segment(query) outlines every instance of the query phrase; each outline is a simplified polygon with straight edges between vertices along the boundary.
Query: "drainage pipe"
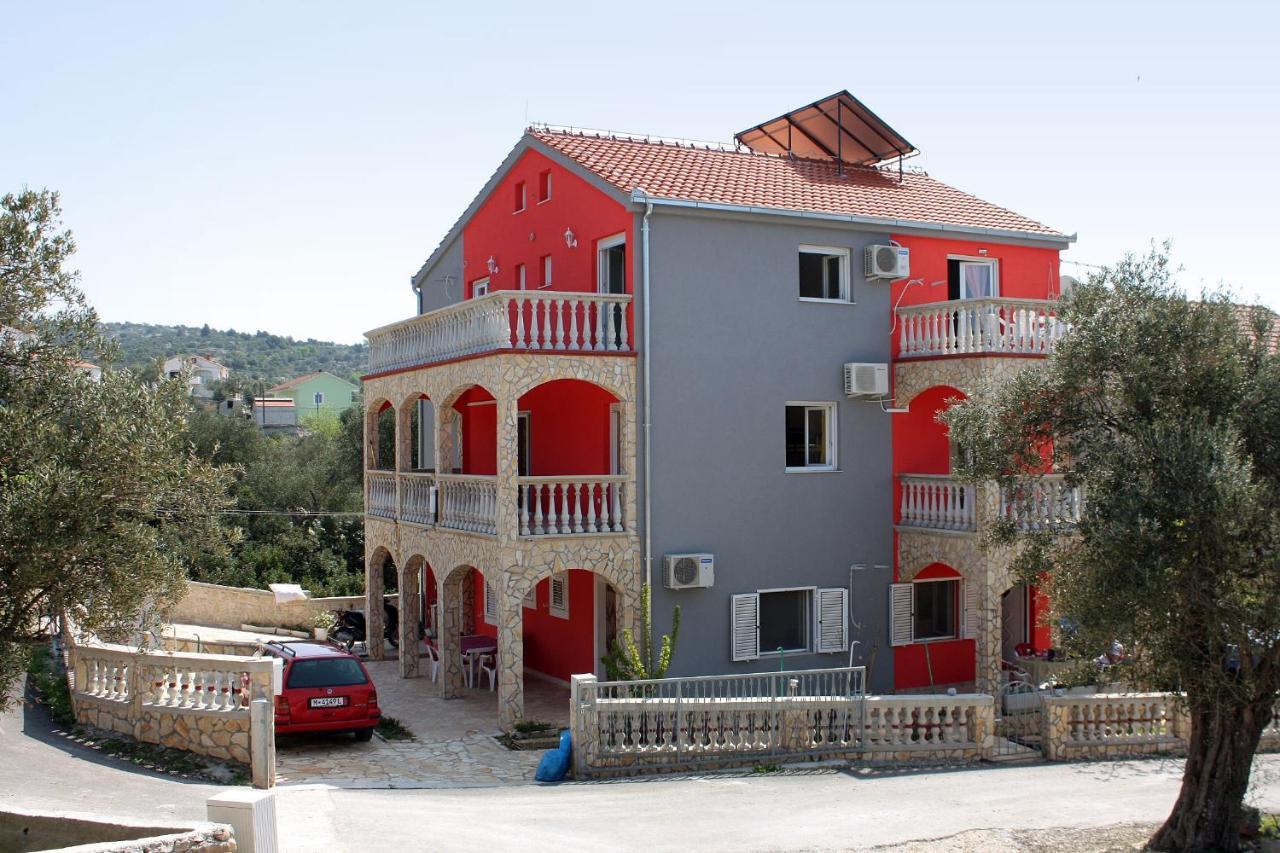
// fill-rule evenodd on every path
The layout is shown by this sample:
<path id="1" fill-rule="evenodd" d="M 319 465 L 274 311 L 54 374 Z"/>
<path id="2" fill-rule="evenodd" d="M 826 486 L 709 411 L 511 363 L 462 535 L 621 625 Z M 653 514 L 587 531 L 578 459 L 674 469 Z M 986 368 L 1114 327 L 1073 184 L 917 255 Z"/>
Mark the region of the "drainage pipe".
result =
<path id="1" fill-rule="evenodd" d="M 642 300 L 643 322 L 643 416 L 642 420 L 644 467 L 644 564 L 645 584 L 649 591 L 651 610 L 652 584 L 652 556 L 651 423 L 650 363 L 651 359 L 650 336 L 650 228 L 649 221 L 654 206 L 643 189 L 633 191 L 633 200 L 644 200 L 645 210 L 642 220 Z"/>

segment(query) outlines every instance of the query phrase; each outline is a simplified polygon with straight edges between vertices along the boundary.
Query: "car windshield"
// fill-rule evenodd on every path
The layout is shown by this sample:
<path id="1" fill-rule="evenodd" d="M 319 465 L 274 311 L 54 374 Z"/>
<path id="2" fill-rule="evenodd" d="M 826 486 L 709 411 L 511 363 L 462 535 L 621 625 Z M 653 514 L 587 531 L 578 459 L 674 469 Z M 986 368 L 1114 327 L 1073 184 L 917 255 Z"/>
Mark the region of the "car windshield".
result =
<path id="1" fill-rule="evenodd" d="M 351 658 L 320 658 L 297 660 L 292 664 L 288 679 L 287 688 L 308 688 L 358 685 L 367 683 L 367 679 L 359 663 Z"/>

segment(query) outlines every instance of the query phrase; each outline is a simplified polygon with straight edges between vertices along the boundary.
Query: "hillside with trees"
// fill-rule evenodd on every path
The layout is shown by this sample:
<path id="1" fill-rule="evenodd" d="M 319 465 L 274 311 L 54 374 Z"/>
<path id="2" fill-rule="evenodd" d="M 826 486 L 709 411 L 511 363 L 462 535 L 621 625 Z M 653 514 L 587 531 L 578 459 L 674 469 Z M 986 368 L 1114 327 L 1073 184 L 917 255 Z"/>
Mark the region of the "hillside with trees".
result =
<path id="1" fill-rule="evenodd" d="M 144 376 L 158 375 L 158 361 L 170 356 L 184 354 L 208 354 L 230 369 L 237 384 L 260 381 L 269 385 L 311 372 L 324 371 L 356 383 L 367 365 L 367 347 L 363 344 L 340 344 L 312 339 L 300 340 L 263 331 L 245 332 L 211 329 L 208 325 L 197 327 L 135 323 L 105 323 L 102 330 L 118 343 L 120 355 L 119 366 L 126 367 Z"/>

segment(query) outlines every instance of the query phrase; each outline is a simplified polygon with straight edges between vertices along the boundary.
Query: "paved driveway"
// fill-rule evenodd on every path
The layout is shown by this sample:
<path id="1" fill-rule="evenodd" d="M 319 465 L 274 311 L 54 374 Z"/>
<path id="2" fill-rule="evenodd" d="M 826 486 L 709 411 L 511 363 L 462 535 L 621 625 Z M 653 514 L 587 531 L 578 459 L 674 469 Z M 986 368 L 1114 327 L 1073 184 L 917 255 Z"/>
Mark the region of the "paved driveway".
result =
<path id="1" fill-rule="evenodd" d="M 277 774 L 280 785 L 320 784 L 343 788 L 437 788 L 505 785 L 531 783 L 542 751 L 511 751 L 497 742 L 498 727 L 496 694 L 486 689 L 466 689 L 461 699 L 439 699 L 439 685 L 426 678 L 400 679 L 397 660 L 365 662 L 375 682 L 383 715 L 395 718 L 416 735 L 416 740 L 385 742 L 376 736 L 370 743 L 355 743 L 350 735 L 279 737 L 277 748 Z M 531 678 L 526 680 L 526 718 L 567 726 L 568 689 Z"/>

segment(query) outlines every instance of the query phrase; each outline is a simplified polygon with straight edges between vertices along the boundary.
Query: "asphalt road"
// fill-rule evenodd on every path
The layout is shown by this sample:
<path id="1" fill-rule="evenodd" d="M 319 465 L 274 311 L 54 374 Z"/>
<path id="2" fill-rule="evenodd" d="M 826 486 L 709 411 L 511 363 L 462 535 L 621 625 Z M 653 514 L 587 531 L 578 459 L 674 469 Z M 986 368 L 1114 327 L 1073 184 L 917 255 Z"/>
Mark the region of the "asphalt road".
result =
<path id="1" fill-rule="evenodd" d="M 926 772 L 854 772 L 823 770 L 756 775 L 653 779 L 587 784 L 444 790 L 342 790 L 314 787 L 279 788 L 277 807 L 283 851 L 455 851 L 500 850 L 558 851 L 687 850 L 712 851 L 856 849 L 938 839 L 938 849 L 955 849 L 947 840 L 971 830 L 1030 830 L 1058 828 L 1070 847 L 1071 831 L 1119 824 L 1159 822 L 1167 813 L 1178 790 L 1181 762 L 1165 759 L 1107 763 L 1049 764 Z M 148 773 L 80 746 L 53 732 L 41 710 L 17 707 L 0 716 L 0 804 L 169 821 L 204 819 L 206 799 L 221 788 Z M 1258 757 L 1250 800 L 1268 810 L 1280 811 L 1280 754 Z"/>

